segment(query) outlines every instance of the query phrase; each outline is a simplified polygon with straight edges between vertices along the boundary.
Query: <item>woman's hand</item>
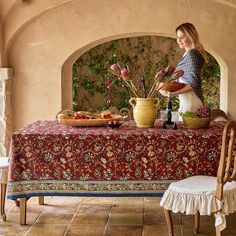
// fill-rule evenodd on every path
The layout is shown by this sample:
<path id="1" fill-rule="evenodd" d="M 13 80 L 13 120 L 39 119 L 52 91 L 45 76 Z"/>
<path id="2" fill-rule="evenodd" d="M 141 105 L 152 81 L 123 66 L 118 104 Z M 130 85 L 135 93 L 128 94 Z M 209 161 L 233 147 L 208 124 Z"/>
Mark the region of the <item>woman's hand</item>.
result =
<path id="1" fill-rule="evenodd" d="M 163 82 L 159 82 L 159 84 L 158 82 L 155 89 L 158 90 L 162 87 L 163 87 L 164 83 Z"/>
<path id="2" fill-rule="evenodd" d="M 165 90 L 161 89 L 159 91 L 162 96 L 167 97 L 169 96 L 169 92 Z"/>

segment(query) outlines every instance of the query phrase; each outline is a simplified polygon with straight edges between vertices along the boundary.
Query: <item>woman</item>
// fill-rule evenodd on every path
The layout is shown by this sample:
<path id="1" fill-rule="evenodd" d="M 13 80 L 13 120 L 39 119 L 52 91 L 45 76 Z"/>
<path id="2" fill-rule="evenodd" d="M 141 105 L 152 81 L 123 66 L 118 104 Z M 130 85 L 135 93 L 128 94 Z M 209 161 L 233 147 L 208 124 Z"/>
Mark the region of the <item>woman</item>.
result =
<path id="1" fill-rule="evenodd" d="M 204 102 L 201 83 L 201 71 L 205 61 L 207 62 L 207 56 L 205 51 L 201 43 L 200 43 L 198 34 L 193 24 L 189 23 L 184 23 L 176 28 L 177 42 L 180 48 L 186 49 L 182 58 L 177 65 L 176 70 L 182 69 L 184 71 L 184 75 L 179 78 L 179 82 L 185 83 L 187 85 L 179 90 L 171 93 L 171 97 L 178 95 L 180 103 L 179 112 L 184 112 L 188 111 L 195 112 L 199 107 L 203 106 Z M 160 93 L 164 96 L 168 96 L 168 92 L 160 89 Z"/>

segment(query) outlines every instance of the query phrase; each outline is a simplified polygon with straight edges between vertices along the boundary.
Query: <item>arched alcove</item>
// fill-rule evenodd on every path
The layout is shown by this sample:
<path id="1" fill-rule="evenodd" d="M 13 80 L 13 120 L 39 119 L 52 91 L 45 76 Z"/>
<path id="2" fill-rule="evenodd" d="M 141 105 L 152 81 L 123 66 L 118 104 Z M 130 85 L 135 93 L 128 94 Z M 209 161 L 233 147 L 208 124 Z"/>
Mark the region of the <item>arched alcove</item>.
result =
<path id="1" fill-rule="evenodd" d="M 99 85 L 98 91 L 102 89 L 104 81 L 100 77 L 110 77 L 108 70 L 110 69 L 109 65 L 101 72 L 96 75 L 94 72 L 96 67 L 103 66 L 100 60 L 104 60 L 111 65 L 111 59 L 107 59 L 111 53 L 120 54 L 123 55 L 118 56 L 116 62 L 122 63 L 121 57 L 129 57 L 135 53 L 140 59 L 135 61 L 135 66 L 147 66 L 147 62 L 139 57 L 141 53 L 138 54 L 138 50 L 142 49 L 149 52 L 147 56 L 154 58 L 154 53 L 156 57 L 155 61 L 152 61 L 152 67 L 155 71 L 155 74 L 158 69 L 162 69 L 169 64 L 175 66 L 185 51 L 179 49 L 175 40 L 175 38 L 166 37 L 154 35 L 143 35 L 141 36 L 124 37 L 120 39 L 108 41 L 106 39 L 101 45 L 96 41 L 97 45 L 84 52 L 76 52 L 72 54 L 64 64 L 62 68 L 62 102 L 63 106 L 62 109 L 72 109 L 72 84 L 72 67 L 75 61 L 84 64 L 78 68 L 83 69 L 86 74 L 87 79 L 85 79 L 88 83 L 92 83 L 96 87 L 97 80 Z M 105 97 L 107 94 L 107 90 L 97 93 L 95 89 L 91 89 L 90 95 L 88 90 L 79 88 L 78 104 L 80 103 L 77 108 L 74 106 L 74 110 L 87 110 L 106 109 L 110 107 L 105 102 Z M 209 73 L 213 74 L 211 66 L 216 66 L 211 62 L 216 60 L 209 54 L 210 64 L 205 66 L 208 68 L 203 70 L 203 86 L 206 97 L 206 105 L 207 105 L 213 108 L 219 108 L 219 103 L 218 99 L 219 95 L 219 77 L 215 78 L 215 80 L 211 80 L 204 78 L 204 75 L 209 77 Z M 127 98 L 133 95 L 125 92 L 127 95 L 116 93 L 111 90 L 108 92 L 112 94 L 112 99 L 107 100 L 116 100 L 111 106 L 114 106 L 121 110 L 122 106 L 127 106 Z M 107 49 L 101 52 L 101 47 L 109 48 L 115 44 L 119 44 L 124 49 L 119 49 L 119 47 L 114 51 Z M 144 76 L 148 82 L 147 77 L 152 76 L 154 80 L 154 75 L 150 75 L 148 71 L 143 72 L 137 71 L 137 74 Z M 135 40 L 137 45 L 137 40 L 139 40 L 143 46 L 139 47 L 139 49 L 135 49 L 133 44 Z M 92 73 L 85 67 L 92 61 L 97 63 L 91 67 Z M 116 99 L 121 96 L 125 96 L 126 104 L 124 104 L 124 100 L 120 103 Z M 211 86 L 207 86 L 206 82 L 211 82 Z M 217 99 L 213 99 L 213 90 Z M 89 60 L 87 55 L 92 55 L 92 58 Z M 175 110 L 179 105 L 174 103 Z M 82 103 L 86 103 L 86 99 L 88 101 L 87 105 L 82 105 Z M 165 99 L 162 99 L 162 107 L 165 106 L 163 103 Z M 83 77 L 83 73 L 77 73 L 82 77 Z M 149 48 L 146 47 L 144 43 L 148 44 Z M 134 60 L 129 62 L 134 65 Z M 212 104 L 212 99 L 216 103 Z M 79 60 L 84 58 L 82 62 Z M 83 83 L 86 88 L 85 81 Z M 75 97 L 73 101 L 77 101 Z M 97 78 L 94 82 L 91 81 Z M 128 41 L 129 46 L 126 45 Z M 99 56 L 98 60 L 95 59 Z M 159 53 L 155 52 L 159 50 Z M 216 67 L 213 68 L 215 71 Z M 81 83 L 77 83 L 77 85 Z"/>

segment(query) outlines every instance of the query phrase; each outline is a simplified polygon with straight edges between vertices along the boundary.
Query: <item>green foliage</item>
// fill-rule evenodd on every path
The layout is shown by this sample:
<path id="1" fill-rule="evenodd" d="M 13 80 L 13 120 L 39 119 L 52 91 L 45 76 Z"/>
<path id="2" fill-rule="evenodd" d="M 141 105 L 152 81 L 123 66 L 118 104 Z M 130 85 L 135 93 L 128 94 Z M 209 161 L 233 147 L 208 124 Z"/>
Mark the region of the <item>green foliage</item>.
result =
<path id="1" fill-rule="evenodd" d="M 187 111 L 188 112 L 182 112 L 179 114 L 183 117 L 195 118 L 198 117 L 196 113 L 195 112 L 191 112 Z"/>
<path id="2" fill-rule="evenodd" d="M 205 102 L 207 106 L 213 109 L 219 109 L 220 99 L 220 93 L 219 95 L 220 89 L 220 67 L 216 60 L 209 54 L 208 55 L 209 62 L 207 63 L 205 63 L 202 73 L 202 85 Z"/>
<path id="3" fill-rule="evenodd" d="M 114 76 L 109 71 L 111 65 L 118 62 L 123 68 L 127 65 L 136 71 L 132 79 L 136 84 L 140 78 L 144 76 L 146 88 L 150 89 L 157 70 L 165 68 L 168 64 L 176 65 L 182 54 L 179 50 L 174 39 L 165 37 L 149 36 L 137 37 L 121 39 L 112 41 L 96 46 L 77 59 L 73 66 L 73 85 L 72 89 L 73 101 L 73 110 L 102 110 L 114 107 L 120 109 L 126 107 L 130 108 L 129 101 L 130 97 L 132 96 L 121 80 L 115 80 L 110 89 L 106 88 L 105 84 L 111 80 L 114 80 Z M 203 89 L 205 94 L 205 98 L 210 107 L 219 106 L 219 101 L 215 102 L 215 97 L 219 98 L 219 78 L 220 80 L 219 66 L 213 57 L 209 56 L 211 61 L 204 67 L 203 74 Z M 173 108 L 177 109 L 179 105 L 178 97 L 173 98 Z M 161 108 L 166 109 L 166 98 L 161 98 Z M 210 86 L 211 90 L 208 89 Z"/>

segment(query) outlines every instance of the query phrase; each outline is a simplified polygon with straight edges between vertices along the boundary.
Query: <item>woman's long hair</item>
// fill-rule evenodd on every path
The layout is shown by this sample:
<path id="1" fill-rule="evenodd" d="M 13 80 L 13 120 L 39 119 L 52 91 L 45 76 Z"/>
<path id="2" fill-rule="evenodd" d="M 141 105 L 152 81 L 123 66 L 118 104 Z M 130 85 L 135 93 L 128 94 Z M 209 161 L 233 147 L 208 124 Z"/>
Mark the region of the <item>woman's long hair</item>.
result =
<path id="1" fill-rule="evenodd" d="M 196 29 L 193 24 L 189 23 L 184 23 L 180 25 L 176 28 L 176 34 L 178 30 L 182 31 L 183 33 L 187 35 L 187 36 L 190 40 L 192 44 L 192 47 L 200 51 L 200 52 L 205 60 L 205 62 L 208 62 L 208 57 L 206 52 L 202 44 L 200 43 L 199 36 Z"/>

